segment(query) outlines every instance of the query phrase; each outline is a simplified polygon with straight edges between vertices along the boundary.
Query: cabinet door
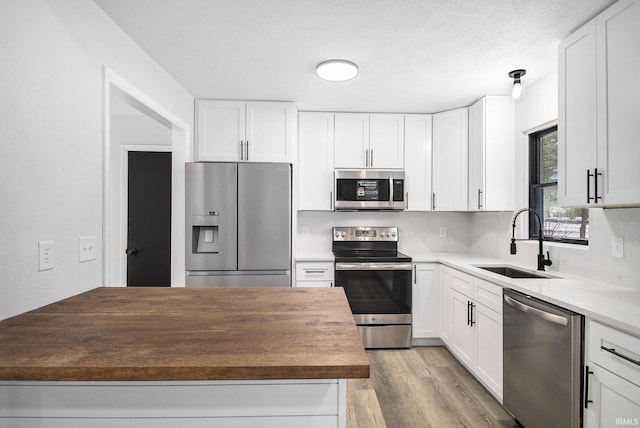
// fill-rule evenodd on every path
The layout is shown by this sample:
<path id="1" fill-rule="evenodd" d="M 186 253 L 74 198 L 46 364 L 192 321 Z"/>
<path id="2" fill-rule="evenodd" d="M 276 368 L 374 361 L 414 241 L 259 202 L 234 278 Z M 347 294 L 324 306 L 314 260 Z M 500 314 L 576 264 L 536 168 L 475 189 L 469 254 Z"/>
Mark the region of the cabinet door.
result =
<path id="1" fill-rule="evenodd" d="M 492 392 L 501 399 L 503 395 L 503 384 L 502 380 L 503 372 L 502 351 L 503 353 L 503 329 L 502 315 L 497 313 L 481 304 L 476 303 L 473 316 L 475 323 L 474 327 L 475 331 L 475 356 L 474 369 L 475 373 Z"/>
<path id="2" fill-rule="evenodd" d="M 640 145 L 638 141 L 640 134 L 640 60 L 640 1 L 625 0 L 615 4 L 596 18 L 598 51 L 598 171 L 602 173 L 599 183 L 598 193 L 603 196 L 605 205 L 640 204 L 640 169 L 638 165 L 640 158 Z"/>
<path id="3" fill-rule="evenodd" d="M 440 288 L 437 280 L 435 264 L 429 263 L 415 263 L 414 268 L 412 298 L 412 322 L 413 338 L 438 338 L 440 335 Z"/>
<path id="4" fill-rule="evenodd" d="M 588 388 L 588 398 L 592 401 L 584 411 L 585 428 L 593 428 L 623 426 L 636 426 L 640 424 L 640 387 L 592 363 L 589 367 L 591 373 L 587 376 Z"/>
<path id="5" fill-rule="evenodd" d="M 196 157 L 197 161 L 240 161 L 241 144 L 245 142 L 245 102 L 210 100 L 196 100 L 196 112 L 197 124 L 196 144 L 197 150 Z"/>
<path id="6" fill-rule="evenodd" d="M 562 41 L 559 46 L 559 78 L 558 167 L 558 201 L 560 205 L 567 206 L 587 205 L 587 171 L 593 172 L 596 167 L 597 106 L 596 91 L 596 28 L 595 21 L 591 21 Z M 590 196 L 594 196 L 592 187 Z"/>
<path id="7" fill-rule="evenodd" d="M 462 108 L 433 115 L 433 210 L 440 211 L 466 211 L 468 206 L 468 108 Z"/>
<path id="8" fill-rule="evenodd" d="M 400 114 L 370 114 L 369 168 L 386 169 L 403 169 L 404 165 L 404 115 Z"/>
<path id="9" fill-rule="evenodd" d="M 365 168 L 368 166 L 369 154 L 369 115 L 357 113 L 335 113 L 334 150 L 334 164 L 335 168 Z"/>
<path id="10" fill-rule="evenodd" d="M 300 112 L 299 116 L 298 173 L 298 210 L 307 210 L 331 211 L 333 207 L 333 145 L 334 130 L 333 113 Z"/>
<path id="11" fill-rule="evenodd" d="M 452 311 L 452 333 L 450 346 L 455 355 L 469 368 L 473 367 L 474 337 L 474 329 L 470 326 L 471 306 L 471 302 L 469 298 L 454 289 L 451 289 Z"/>
<path id="12" fill-rule="evenodd" d="M 469 108 L 469 174 L 468 209 L 472 211 L 484 210 L 485 176 L 485 107 L 486 99 L 483 98 Z"/>
<path id="13" fill-rule="evenodd" d="M 451 269 L 441 265 L 440 270 L 441 307 L 441 338 L 447 345 L 451 345 L 453 314 L 453 302 L 451 294 Z"/>
<path id="14" fill-rule="evenodd" d="M 284 102 L 246 102 L 246 150 L 245 161 L 256 162 L 283 162 L 292 163 L 296 124 L 295 104 Z"/>
<path id="15" fill-rule="evenodd" d="M 427 211 L 431 210 L 431 186 L 432 130 L 432 119 L 431 115 L 407 114 L 405 117 L 405 196 L 407 203 L 407 211 Z"/>

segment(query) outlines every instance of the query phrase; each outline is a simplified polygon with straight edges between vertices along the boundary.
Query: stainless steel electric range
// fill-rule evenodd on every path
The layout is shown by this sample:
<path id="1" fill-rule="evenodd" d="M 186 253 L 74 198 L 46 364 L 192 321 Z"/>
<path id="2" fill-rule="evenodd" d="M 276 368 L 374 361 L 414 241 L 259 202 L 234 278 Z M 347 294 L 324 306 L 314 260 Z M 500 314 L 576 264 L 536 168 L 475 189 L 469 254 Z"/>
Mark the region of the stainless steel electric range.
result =
<path id="1" fill-rule="evenodd" d="M 332 248 L 335 258 L 335 285 L 344 289 L 365 348 L 407 348 L 411 346 L 412 296 L 411 274 L 412 270 L 411 257 L 398 252 L 398 227 L 334 227 Z"/>

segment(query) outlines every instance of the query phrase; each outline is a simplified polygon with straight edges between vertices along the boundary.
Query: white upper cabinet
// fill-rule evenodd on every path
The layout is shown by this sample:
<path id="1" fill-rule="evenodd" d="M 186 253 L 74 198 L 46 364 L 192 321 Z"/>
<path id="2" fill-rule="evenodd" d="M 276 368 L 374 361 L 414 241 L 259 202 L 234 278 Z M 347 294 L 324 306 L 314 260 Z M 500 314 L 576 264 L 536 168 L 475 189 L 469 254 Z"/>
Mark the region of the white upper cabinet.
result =
<path id="1" fill-rule="evenodd" d="M 262 162 L 293 162 L 296 130 L 296 110 L 295 103 L 287 102 L 256 102 L 213 100 L 196 100 L 196 161 L 239 161 Z"/>
<path id="2" fill-rule="evenodd" d="M 402 169 L 404 166 L 404 114 L 370 114 L 370 121 L 369 167 L 380 169 Z"/>
<path id="3" fill-rule="evenodd" d="M 621 0 L 596 18 L 598 51 L 598 142 L 598 172 L 602 172 L 603 187 L 602 192 L 604 205 L 640 204 L 640 71 L 640 0 Z"/>
<path id="4" fill-rule="evenodd" d="M 634 89 L 640 87 L 640 32 L 640 0 L 621 0 L 562 41 L 559 48 L 559 203 L 566 206 L 605 206 L 640 205 L 640 170 L 637 166 L 640 158 L 640 145 L 636 143 L 640 130 L 640 93 Z"/>
<path id="5" fill-rule="evenodd" d="M 407 114 L 405 117 L 405 131 L 404 135 L 405 141 L 405 159 L 404 163 L 405 175 L 405 199 L 407 203 L 407 211 L 427 211 L 431 210 L 431 186 L 432 130 L 432 116 L 425 114 Z"/>
<path id="6" fill-rule="evenodd" d="M 335 120 L 334 143 L 335 144 L 334 157 L 334 164 L 335 168 L 365 168 L 368 164 L 369 132 L 369 114 L 353 113 L 335 113 Z"/>
<path id="7" fill-rule="evenodd" d="M 307 210 L 330 211 L 333 207 L 333 184 L 334 114 L 318 112 L 300 112 L 298 117 L 299 121 L 298 157 L 298 210 Z"/>
<path id="8" fill-rule="evenodd" d="M 433 210 L 440 211 L 466 211 L 468 206 L 468 108 L 461 108 L 433 115 L 433 191 L 432 198 Z"/>
<path id="9" fill-rule="evenodd" d="M 334 168 L 360 169 L 365 168 L 388 169 L 402 169 L 404 160 L 404 116 L 400 114 L 374 114 L 352 113 L 335 113 L 335 152 Z"/>
<path id="10" fill-rule="evenodd" d="M 514 104 L 510 96 L 485 96 L 469 108 L 469 174 L 468 207 L 470 211 L 510 211 L 514 209 L 514 165 L 515 161 L 514 128 Z"/>

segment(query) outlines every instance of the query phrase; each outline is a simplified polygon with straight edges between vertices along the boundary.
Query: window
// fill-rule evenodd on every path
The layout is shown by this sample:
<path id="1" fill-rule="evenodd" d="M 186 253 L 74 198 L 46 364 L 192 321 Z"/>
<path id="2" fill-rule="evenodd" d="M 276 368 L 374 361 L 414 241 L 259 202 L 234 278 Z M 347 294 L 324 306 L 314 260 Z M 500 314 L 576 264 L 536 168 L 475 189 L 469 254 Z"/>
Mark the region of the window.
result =
<path id="1" fill-rule="evenodd" d="M 557 183 L 558 177 L 558 141 L 557 126 L 539 131 L 530 135 L 529 143 L 530 147 L 530 166 L 529 195 L 530 207 L 536 211 L 543 222 L 543 235 L 545 240 L 586 245 L 588 242 L 589 230 L 588 218 L 589 210 L 584 208 L 563 208 L 558 205 L 557 195 L 558 191 Z M 534 215 L 530 215 L 529 238 L 538 239 L 538 225 Z"/>

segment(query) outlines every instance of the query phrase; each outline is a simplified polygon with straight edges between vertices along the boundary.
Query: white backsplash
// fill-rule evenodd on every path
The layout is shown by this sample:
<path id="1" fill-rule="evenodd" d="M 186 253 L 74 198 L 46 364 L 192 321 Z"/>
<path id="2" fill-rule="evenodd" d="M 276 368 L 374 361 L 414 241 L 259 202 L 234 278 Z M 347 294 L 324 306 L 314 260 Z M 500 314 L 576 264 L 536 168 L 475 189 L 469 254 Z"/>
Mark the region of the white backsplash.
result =
<path id="1" fill-rule="evenodd" d="M 300 211 L 298 215 L 298 225 L 296 247 L 296 254 L 314 254 L 331 252 L 332 237 L 331 233 L 334 226 L 394 226 L 399 228 L 399 250 L 408 254 L 420 251 L 447 251 L 464 252 L 468 251 L 471 228 L 471 213 L 409 212 L 330 212 Z M 440 227 L 447 227 L 447 238 L 440 238 Z M 303 228 L 308 228 L 308 235 L 304 236 L 302 232 Z"/>

